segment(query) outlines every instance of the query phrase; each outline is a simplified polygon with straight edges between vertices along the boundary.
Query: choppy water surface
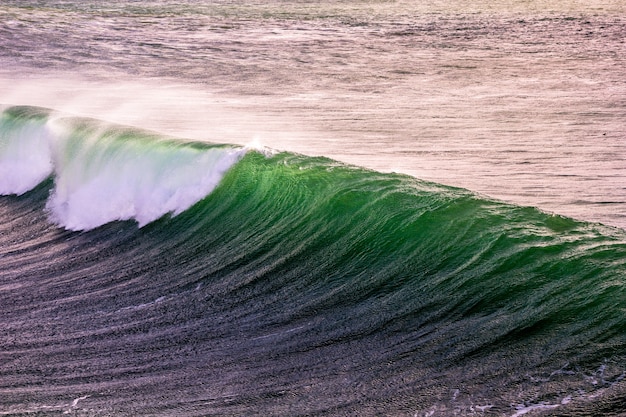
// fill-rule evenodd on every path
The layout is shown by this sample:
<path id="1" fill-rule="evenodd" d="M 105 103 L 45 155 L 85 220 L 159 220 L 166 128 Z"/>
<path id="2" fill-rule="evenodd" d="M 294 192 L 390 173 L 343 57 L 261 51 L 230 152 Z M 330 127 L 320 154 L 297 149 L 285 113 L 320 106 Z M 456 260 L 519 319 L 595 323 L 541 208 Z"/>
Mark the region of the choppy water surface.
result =
<path id="1" fill-rule="evenodd" d="M 248 143 L 254 139 L 274 148 L 327 156 L 379 170 L 404 172 L 418 177 L 467 188 L 494 197 L 579 218 L 624 227 L 626 223 L 625 154 L 626 86 L 624 74 L 626 19 L 622 2 L 552 2 L 549 6 L 539 2 L 430 2 L 418 5 L 413 2 L 243 2 L 108 2 L 107 6 L 86 2 L 8 2 L 1 6 L 2 101 L 12 104 L 39 104 L 196 138 L 222 142 Z"/>

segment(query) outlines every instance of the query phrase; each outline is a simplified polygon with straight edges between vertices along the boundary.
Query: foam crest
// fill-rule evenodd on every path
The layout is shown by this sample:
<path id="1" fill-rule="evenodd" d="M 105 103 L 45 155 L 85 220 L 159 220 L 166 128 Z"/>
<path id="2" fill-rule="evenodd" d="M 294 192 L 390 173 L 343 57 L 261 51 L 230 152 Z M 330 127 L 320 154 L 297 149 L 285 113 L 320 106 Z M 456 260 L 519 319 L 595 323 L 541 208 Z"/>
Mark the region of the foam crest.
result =
<path id="1" fill-rule="evenodd" d="M 46 206 L 52 220 L 57 224 L 71 230 L 89 230 L 112 221 L 133 219 L 143 226 L 167 214 L 177 215 L 186 210 L 206 196 L 217 186 L 227 170 L 243 156 L 245 150 L 241 148 L 203 145 L 177 142 L 133 130 L 98 126 L 88 121 L 67 126 L 67 121 L 59 121 L 54 129 L 58 132 L 51 146 L 55 173 L 55 188 Z"/>
<path id="2" fill-rule="evenodd" d="M 92 119 L 71 118 L 59 116 L 52 117 L 49 110 L 33 107 L 10 107 L 0 112 L 0 194 L 22 194 L 34 188 L 48 177 L 54 176 L 54 187 L 46 205 L 51 220 L 56 224 L 70 230 L 90 230 L 109 222 L 119 220 L 135 220 L 143 226 L 167 214 L 178 215 L 206 196 L 218 185 L 226 171 L 246 153 L 246 148 L 185 142 L 135 129 L 106 124 Z"/>
<path id="3" fill-rule="evenodd" d="M 32 189 L 52 174 L 53 169 L 49 145 L 51 138 L 51 134 L 46 123 L 47 115 L 33 108 L 26 108 L 14 107 L 3 112 L 0 116 L 0 195 L 7 195 L 15 194 L 20 195 Z"/>

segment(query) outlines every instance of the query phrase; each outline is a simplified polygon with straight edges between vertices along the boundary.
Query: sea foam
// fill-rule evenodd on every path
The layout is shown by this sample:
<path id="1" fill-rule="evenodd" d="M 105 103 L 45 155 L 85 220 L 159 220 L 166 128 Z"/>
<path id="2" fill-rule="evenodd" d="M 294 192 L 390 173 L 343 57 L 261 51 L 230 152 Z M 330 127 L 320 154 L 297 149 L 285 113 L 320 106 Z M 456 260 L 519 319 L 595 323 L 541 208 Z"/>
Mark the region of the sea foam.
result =
<path id="1" fill-rule="evenodd" d="M 4 112 L 0 117 L 0 195 L 7 195 L 15 194 L 20 195 L 32 189 L 52 174 L 53 169 L 49 144 L 51 140 L 51 132 L 42 117 L 29 117 L 25 120 L 19 120 L 12 112 Z"/>
<path id="2" fill-rule="evenodd" d="M 54 176 L 54 187 L 46 205 L 51 220 L 56 224 L 70 230 L 90 230 L 112 221 L 121 220 L 135 220 L 141 227 L 167 214 L 178 215 L 206 196 L 218 185 L 226 171 L 247 152 L 244 148 L 185 142 L 130 128 L 110 125 L 90 119 L 62 118 L 32 119 L 29 115 L 20 114 L 9 121 L 3 119 L 0 154 L 1 194 L 21 194 L 35 187 L 50 175 Z"/>

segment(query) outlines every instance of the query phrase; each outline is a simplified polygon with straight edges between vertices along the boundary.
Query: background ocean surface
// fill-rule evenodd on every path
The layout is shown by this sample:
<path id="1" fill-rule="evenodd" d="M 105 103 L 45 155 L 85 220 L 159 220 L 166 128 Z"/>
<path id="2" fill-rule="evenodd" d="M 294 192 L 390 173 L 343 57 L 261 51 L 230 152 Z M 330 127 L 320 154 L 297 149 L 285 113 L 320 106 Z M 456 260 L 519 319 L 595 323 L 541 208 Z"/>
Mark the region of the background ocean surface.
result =
<path id="1" fill-rule="evenodd" d="M 254 1 L 5 1 L 0 4 L 0 361 L 0 415 L 494 415 L 626 415 L 626 78 L 626 10 L 621 1 L 479 2 L 346 1 L 342 2 Z"/>

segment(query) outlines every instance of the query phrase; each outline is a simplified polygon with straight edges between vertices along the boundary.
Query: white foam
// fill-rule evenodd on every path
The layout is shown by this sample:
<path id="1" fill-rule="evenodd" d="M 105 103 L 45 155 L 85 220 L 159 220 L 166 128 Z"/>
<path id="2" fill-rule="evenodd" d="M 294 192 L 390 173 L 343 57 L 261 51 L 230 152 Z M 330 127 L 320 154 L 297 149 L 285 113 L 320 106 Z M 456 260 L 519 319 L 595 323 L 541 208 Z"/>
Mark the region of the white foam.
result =
<path id="1" fill-rule="evenodd" d="M 59 134 L 53 142 L 52 148 L 55 176 L 55 188 L 46 206 L 53 222 L 69 230 L 89 230 L 115 220 L 136 220 L 141 227 L 169 213 L 176 215 L 186 210 L 206 196 L 218 185 L 226 171 L 245 154 L 245 149 L 224 147 L 208 148 L 198 148 L 180 144 L 155 140 L 149 144 L 144 140 L 122 139 L 101 129 L 77 140 L 70 134 Z"/>
<path id="2" fill-rule="evenodd" d="M 46 205 L 51 220 L 56 224 L 70 230 L 89 230 L 115 220 L 135 220 L 143 226 L 167 214 L 180 214 L 205 197 L 218 185 L 226 171 L 248 151 L 242 147 L 211 147 L 205 144 L 196 146 L 148 133 L 85 119 L 54 117 L 47 118 L 37 117 L 30 118 L 26 116 L 13 120 L 7 116 L 0 126 L 0 194 L 22 194 L 34 188 L 49 176 L 54 175 L 54 188 Z"/>
<path id="3" fill-rule="evenodd" d="M 52 173 L 53 170 L 49 145 L 51 134 L 46 124 L 40 121 L 33 121 L 23 124 L 4 124 L 0 130 L 0 195 L 7 195 L 15 194 L 20 195 L 34 188 Z"/>
<path id="4" fill-rule="evenodd" d="M 258 135 L 253 137 L 252 141 L 251 141 L 245 145 L 245 149 L 254 151 L 260 153 L 269 158 L 274 156 L 279 152 L 273 149 L 266 146 L 261 143 L 261 139 Z"/>
<path id="5" fill-rule="evenodd" d="M 510 417 L 517 417 L 528 413 L 537 410 L 543 410 L 552 409 L 556 408 L 560 406 L 560 404 L 533 404 L 528 406 L 524 405 L 519 405 L 515 407 L 517 411 Z"/>

